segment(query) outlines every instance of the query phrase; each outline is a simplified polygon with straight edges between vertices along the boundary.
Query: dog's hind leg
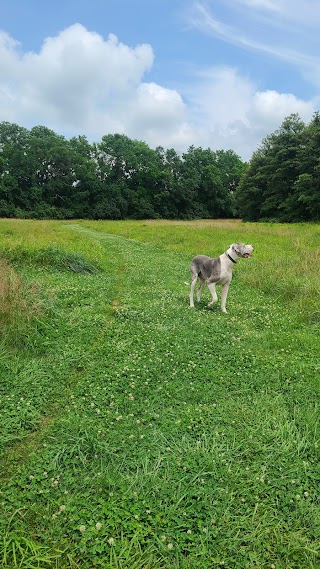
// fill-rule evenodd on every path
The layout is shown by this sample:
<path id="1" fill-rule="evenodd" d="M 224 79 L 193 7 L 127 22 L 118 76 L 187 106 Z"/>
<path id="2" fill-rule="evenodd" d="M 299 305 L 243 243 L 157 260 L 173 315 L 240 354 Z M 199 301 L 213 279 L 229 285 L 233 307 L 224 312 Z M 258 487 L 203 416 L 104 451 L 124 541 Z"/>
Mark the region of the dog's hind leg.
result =
<path id="1" fill-rule="evenodd" d="M 217 302 L 218 299 L 215 286 L 216 287 L 215 283 L 208 283 L 208 287 L 210 292 L 212 296 L 212 300 L 213 301 L 209 302 L 208 307 L 212 307 L 215 302 Z"/>
<path id="2" fill-rule="evenodd" d="M 199 274 L 200 281 L 200 285 L 198 290 L 196 296 L 198 302 L 200 301 L 202 292 L 205 285 L 205 280 L 202 275 L 200 276 Z"/>
<path id="3" fill-rule="evenodd" d="M 192 278 L 190 288 L 190 307 L 193 308 L 194 308 L 194 290 L 196 285 L 197 279 L 197 275 L 192 274 Z"/>

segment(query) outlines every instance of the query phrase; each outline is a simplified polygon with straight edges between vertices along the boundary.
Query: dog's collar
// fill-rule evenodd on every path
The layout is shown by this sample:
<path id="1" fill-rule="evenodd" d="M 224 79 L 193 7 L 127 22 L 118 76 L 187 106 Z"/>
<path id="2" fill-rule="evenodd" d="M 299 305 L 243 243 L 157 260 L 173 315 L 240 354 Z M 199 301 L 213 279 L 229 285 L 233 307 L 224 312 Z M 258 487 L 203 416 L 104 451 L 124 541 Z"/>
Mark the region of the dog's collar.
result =
<path id="1" fill-rule="evenodd" d="M 230 256 L 228 252 L 226 252 L 227 257 L 235 264 L 237 263 L 237 260 L 235 260 Z"/>

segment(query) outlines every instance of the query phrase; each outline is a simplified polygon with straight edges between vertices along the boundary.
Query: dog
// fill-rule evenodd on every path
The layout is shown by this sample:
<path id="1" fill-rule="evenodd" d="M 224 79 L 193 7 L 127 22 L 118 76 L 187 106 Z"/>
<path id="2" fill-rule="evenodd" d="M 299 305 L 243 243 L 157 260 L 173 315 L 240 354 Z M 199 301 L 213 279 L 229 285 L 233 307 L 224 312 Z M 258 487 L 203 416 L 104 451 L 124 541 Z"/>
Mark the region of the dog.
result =
<path id="1" fill-rule="evenodd" d="M 232 277 L 232 270 L 235 263 L 241 258 L 250 258 L 254 249 L 252 245 L 247 245 L 239 242 L 233 244 L 222 254 L 214 259 L 204 255 L 199 255 L 193 258 L 190 267 L 191 274 L 190 293 L 190 307 L 194 309 L 194 291 L 198 276 L 200 280 L 200 285 L 196 295 L 198 303 L 200 301 L 203 288 L 207 284 L 213 300 L 207 305 L 211 308 L 218 299 L 216 291 L 216 285 L 222 285 L 221 300 L 221 311 L 226 313 L 226 301 L 229 287 Z"/>

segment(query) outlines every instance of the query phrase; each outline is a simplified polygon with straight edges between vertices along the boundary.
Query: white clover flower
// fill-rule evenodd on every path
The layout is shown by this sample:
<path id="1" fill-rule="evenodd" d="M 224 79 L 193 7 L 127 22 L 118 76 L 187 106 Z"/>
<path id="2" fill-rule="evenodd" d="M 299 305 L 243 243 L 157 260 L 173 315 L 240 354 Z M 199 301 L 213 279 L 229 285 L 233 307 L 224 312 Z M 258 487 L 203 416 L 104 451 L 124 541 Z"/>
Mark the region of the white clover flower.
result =
<path id="1" fill-rule="evenodd" d="M 103 525 L 99 522 L 96 523 L 96 528 L 97 530 L 101 530 L 102 526 Z"/>
<path id="2" fill-rule="evenodd" d="M 169 543 L 167 547 L 168 547 L 169 550 L 172 550 L 173 548 L 173 544 L 171 543 Z"/>
<path id="3" fill-rule="evenodd" d="M 66 506 L 64 505 L 60 505 L 59 510 L 60 512 L 64 512 L 66 508 Z"/>
<path id="4" fill-rule="evenodd" d="M 161 536 L 161 541 L 165 542 L 167 539 L 168 538 L 164 535 Z"/>
<path id="5" fill-rule="evenodd" d="M 187 534 L 191 534 L 192 532 L 192 530 L 188 529 L 187 532 Z"/>
<path id="6" fill-rule="evenodd" d="M 108 539 L 108 542 L 110 546 L 113 546 L 115 543 L 114 537 L 113 539 L 112 537 Z"/>
<path id="7" fill-rule="evenodd" d="M 79 530 L 82 534 L 86 529 L 86 526 L 85 525 L 81 525 L 79 528 Z"/>

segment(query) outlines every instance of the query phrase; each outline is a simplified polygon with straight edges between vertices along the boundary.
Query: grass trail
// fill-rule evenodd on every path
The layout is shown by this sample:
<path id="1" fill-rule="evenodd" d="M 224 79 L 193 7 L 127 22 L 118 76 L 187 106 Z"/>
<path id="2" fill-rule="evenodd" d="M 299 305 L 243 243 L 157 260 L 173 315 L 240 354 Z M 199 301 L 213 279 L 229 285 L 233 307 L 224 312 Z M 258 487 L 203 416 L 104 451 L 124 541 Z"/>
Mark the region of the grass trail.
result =
<path id="1" fill-rule="evenodd" d="M 188 308 L 188 254 L 165 249 L 76 224 L 66 224 L 60 234 L 79 252 L 90 251 L 92 258 L 100 260 L 101 272 L 84 274 L 19 264 L 26 279 L 38 281 L 46 301 L 47 314 L 37 318 L 33 331 L 24 337 L 18 350 L 7 346 L 0 361 L 1 385 L 2 502 L 0 556 L 4 567 L 21 567 L 159 569 L 265 568 L 288 569 L 319 567 L 320 522 L 319 499 L 319 361 L 315 346 L 318 340 L 316 325 L 307 327 L 279 302 L 244 283 L 237 276 L 245 262 L 238 267 L 230 288 L 228 316 L 206 308 L 206 297 L 193 311 Z"/>

